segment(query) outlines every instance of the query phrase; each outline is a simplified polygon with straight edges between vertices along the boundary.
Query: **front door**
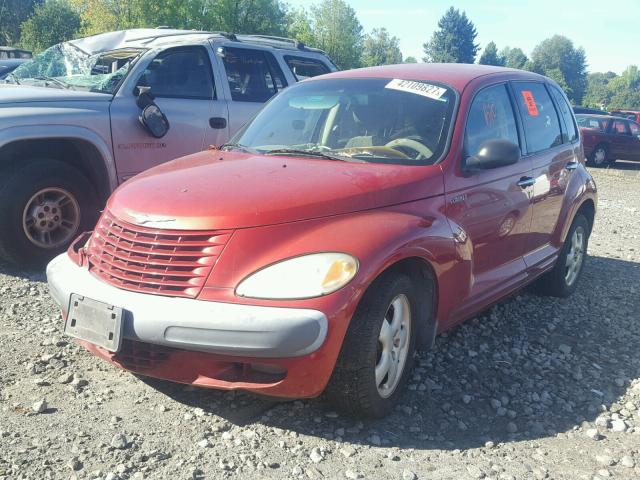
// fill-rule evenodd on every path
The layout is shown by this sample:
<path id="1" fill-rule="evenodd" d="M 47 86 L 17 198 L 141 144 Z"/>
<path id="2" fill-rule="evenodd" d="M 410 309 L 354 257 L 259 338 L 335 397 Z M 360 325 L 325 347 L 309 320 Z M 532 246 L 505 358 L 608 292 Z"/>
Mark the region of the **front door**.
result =
<path id="1" fill-rule="evenodd" d="M 531 220 L 530 198 L 532 167 L 531 159 L 524 157 L 516 164 L 447 177 L 446 193 L 447 215 L 456 225 L 452 225 L 460 241 L 469 242 L 471 250 L 470 269 L 472 281 L 458 312 L 473 310 L 475 305 L 486 303 L 486 296 L 495 294 L 511 286 L 525 275 L 524 253 Z M 511 99 L 505 83 L 484 88 L 475 97 L 470 109 L 465 132 L 465 156 L 475 155 L 482 147 L 483 142 L 493 139 L 505 139 L 520 146 L 518 129 Z"/>
<path id="2" fill-rule="evenodd" d="M 166 115 L 170 125 L 167 135 L 158 140 L 147 132 L 138 120 L 139 111 L 134 93 L 128 92 L 115 98 L 111 107 L 111 115 L 113 142 L 119 181 L 152 167 L 176 158 L 203 150 L 210 144 L 219 145 L 227 141 L 229 134 L 227 107 L 226 101 L 217 98 L 212 66 L 208 49 L 202 46 L 188 46 L 167 49 L 158 54 L 146 68 L 136 85 L 150 87 L 156 103 Z"/>
<path id="3" fill-rule="evenodd" d="M 629 155 L 629 160 L 640 160 L 640 125 L 635 122 L 629 122 L 630 129 L 632 137 L 631 143 L 631 147 Z"/>

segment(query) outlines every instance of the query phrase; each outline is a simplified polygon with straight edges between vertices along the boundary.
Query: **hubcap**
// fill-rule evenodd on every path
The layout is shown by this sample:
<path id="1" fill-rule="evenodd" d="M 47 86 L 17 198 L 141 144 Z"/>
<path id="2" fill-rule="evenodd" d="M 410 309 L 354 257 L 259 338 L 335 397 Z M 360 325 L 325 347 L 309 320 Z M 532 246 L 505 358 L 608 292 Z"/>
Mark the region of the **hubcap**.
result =
<path id="1" fill-rule="evenodd" d="M 388 308 L 379 333 L 377 363 L 375 367 L 375 380 L 380 397 L 387 398 L 393 394 L 402 376 L 408 355 L 411 331 L 411 311 L 409 301 L 406 295 L 401 294 L 394 298 Z"/>
<path id="2" fill-rule="evenodd" d="M 577 227 L 572 236 L 570 242 L 570 246 L 565 265 L 565 280 L 567 285 L 570 286 L 575 282 L 580 272 L 584 257 L 585 243 L 585 233 L 583 227 Z"/>
<path id="3" fill-rule="evenodd" d="M 23 229 L 28 239 L 34 244 L 41 248 L 54 249 L 64 245 L 70 241 L 77 232 L 80 224 L 80 207 L 74 196 L 66 190 L 58 188 L 45 188 L 35 193 L 27 203 L 23 212 Z"/>
<path id="4" fill-rule="evenodd" d="M 595 151 L 594 158 L 594 163 L 598 164 L 602 164 L 604 162 L 606 155 L 604 148 L 599 148 Z"/>

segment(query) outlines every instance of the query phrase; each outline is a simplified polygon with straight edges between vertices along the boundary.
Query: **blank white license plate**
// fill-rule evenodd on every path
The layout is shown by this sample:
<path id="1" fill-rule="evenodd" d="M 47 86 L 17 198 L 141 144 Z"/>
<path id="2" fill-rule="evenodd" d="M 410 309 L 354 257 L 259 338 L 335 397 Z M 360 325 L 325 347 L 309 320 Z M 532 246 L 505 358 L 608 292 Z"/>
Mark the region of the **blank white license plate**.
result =
<path id="1" fill-rule="evenodd" d="M 66 334 L 79 339 L 87 341 L 112 352 L 117 352 L 121 347 L 123 308 L 111 305 L 76 294 L 71 294 L 70 303 L 64 330 Z"/>

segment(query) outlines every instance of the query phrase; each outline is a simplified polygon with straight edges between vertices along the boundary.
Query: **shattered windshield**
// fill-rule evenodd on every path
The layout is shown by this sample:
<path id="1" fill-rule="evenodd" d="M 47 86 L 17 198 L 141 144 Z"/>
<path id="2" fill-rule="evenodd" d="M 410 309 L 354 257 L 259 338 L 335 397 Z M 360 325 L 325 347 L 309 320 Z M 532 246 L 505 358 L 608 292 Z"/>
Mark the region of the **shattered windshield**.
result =
<path id="1" fill-rule="evenodd" d="M 68 42 L 51 47 L 27 62 L 19 66 L 5 78 L 5 82 L 21 85 L 34 85 L 47 87 L 89 91 L 103 93 L 114 94 L 122 81 L 129 72 L 131 67 L 139 57 L 144 50 L 140 49 L 120 49 L 94 54 L 90 54 Z"/>

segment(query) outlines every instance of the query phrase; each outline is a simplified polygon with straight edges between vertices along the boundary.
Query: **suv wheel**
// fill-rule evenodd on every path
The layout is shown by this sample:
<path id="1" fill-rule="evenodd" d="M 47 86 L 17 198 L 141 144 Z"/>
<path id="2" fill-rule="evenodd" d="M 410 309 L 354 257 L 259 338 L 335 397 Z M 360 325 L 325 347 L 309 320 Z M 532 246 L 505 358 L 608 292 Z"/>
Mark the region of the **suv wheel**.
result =
<path id="1" fill-rule="evenodd" d="M 541 277 L 537 282 L 540 291 L 544 294 L 559 297 L 567 297 L 575 291 L 585 263 L 588 241 L 590 230 L 589 224 L 585 216 L 578 214 L 575 218 L 567 235 L 565 242 L 556 262 L 555 268 Z"/>
<path id="2" fill-rule="evenodd" d="M 94 221 L 97 203 L 90 182 L 79 172 L 63 162 L 47 159 L 37 159 L 20 168 L 3 173 L 3 183 L 0 187 L 0 244 L 0 257 L 16 264 L 38 265 L 43 263 L 58 253 L 65 250 L 71 241 Z"/>
<path id="3" fill-rule="evenodd" d="M 608 153 L 607 147 L 603 144 L 600 144 L 595 147 L 588 160 L 588 164 L 595 167 L 602 167 L 606 166 L 609 162 Z"/>
<path id="4" fill-rule="evenodd" d="M 415 288 L 410 278 L 404 275 L 387 275 L 375 281 L 362 299 L 352 319 L 326 393 L 328 400 L 340 409 L 356 415 L 368 417 L 383 417 L 391 411 L 402 392 L 412 366 L 415 349 L 417 318 L 417 308 Z"/>

